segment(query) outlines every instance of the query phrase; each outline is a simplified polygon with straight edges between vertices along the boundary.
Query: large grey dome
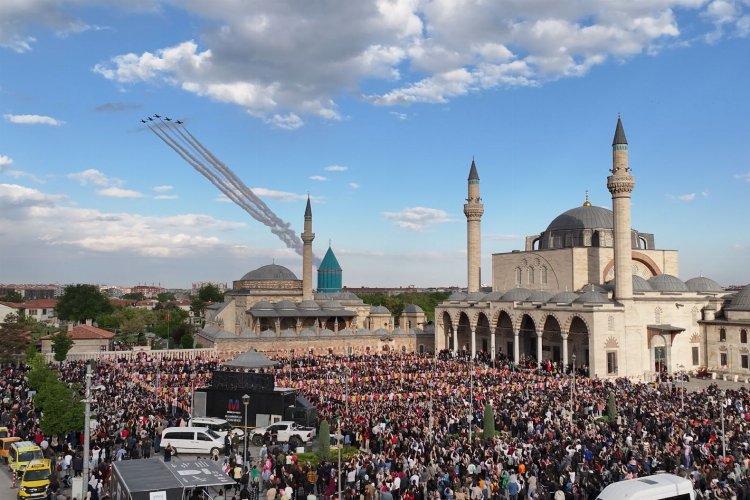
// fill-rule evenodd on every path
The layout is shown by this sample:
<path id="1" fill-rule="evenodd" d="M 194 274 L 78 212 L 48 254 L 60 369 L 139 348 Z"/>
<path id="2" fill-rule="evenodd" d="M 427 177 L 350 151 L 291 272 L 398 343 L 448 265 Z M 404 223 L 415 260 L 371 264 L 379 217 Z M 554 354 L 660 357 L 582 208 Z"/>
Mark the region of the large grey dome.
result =
<path id="1" fill-rule="evenodd" d="M 315 301 L 311 300 L 303 300 L 303 301 L 299 303 L 299 309 L 304 310 L 318 310 L 321 308 L 320 307 Z"/>
<path id="2" fill-rule="evenodd" d="M 467 295 L 466 300 L 470 302 L 478 302 L 485 299 L 485 294 L 481 292 L 472 292 Z"/>
<path id="3" fill-rule="evenodd" d="M 274 264 L 266 265 L 245 274 L 241 279 L 244 281 L 280 281 L 297 280 L 296 275 L 286 267 Z"/>
<path id="4" fill-rule="evenodd" d="M 403 312 L 406 313 L 424 313 L 423 309 L 419 306 L 415 304 L 409 304 L 404 307 Z"/>
<path id="5" fill-rule="evenodd" d="M 676 277 L 668 274 L 660 274 L 649 279 L 648 282 L 655 291 L 676 292 L 684 292 L 689 291 L 685 283 Z"/>
<path id="6" fill-rule="evenodd" d="M 695 292 L 720 292 L 724 289 L 715 281 L 709 278 L 703 277 L 702 276 L 689 279 L 685 283 L 689 290 Z"/>
<path id="7" fill-rule="evenodd" d="M 390 312 L 385 306 L 379 305 L 375 306 L 371 306 L 370 313 L 371 314 L 386 314 L 390 315 Z"/>
<path id="8" fill-rule="evenodd" d="M 466 299 L 467 295 L 466 293 L 456 291 L 458 292 L 454 292 L 449 296 L 448 300 L 451 301 L 461 301 Z"/>
<path id="9" fill-rule="evenodd" d="M 736 294 L 731 301 L 731 305 L 727 308 L 734 310 L 750 311 L 750 285 L 747 285 Z"/>
<path id="10" fill-rule="evenodd" d="M 570 230 L 575 229 L 611 229 L 614 227 L 613 220 L 613 211 L 602 207 L 590 206 L 583 205 L 569 210 L 557 216 L 549 225 L 546 231 Z"/>
<path id="11" fill-rule="evenodd" d="M 291 301 L 283 300 L 279 302 L 277 302 L 273 307 L 277 310 L 295 310 L 297 307 L 297 305 Z"/>
<path id="12" fill-rule="evenodd" d="M 252 305 L 250 309 L 254 311 L 263 310 L 273 310 L 274 308 L 273 304 L 267 301 L 260 301 Z"/>

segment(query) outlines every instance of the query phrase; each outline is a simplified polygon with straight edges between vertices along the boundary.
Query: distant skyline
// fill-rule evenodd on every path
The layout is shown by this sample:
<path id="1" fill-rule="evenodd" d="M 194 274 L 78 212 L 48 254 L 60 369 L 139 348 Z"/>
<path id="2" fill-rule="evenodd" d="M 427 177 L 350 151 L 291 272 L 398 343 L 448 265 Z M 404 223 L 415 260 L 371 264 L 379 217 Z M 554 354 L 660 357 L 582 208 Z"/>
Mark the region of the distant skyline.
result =
<path id="1" fill-rule="evenodd" d="M 611 143 L 618 112 L 622 114 L 636 186 L 633 195 L 632 227 L 654 234 L 657 248 L 680 250 L 680 279 L 706 275 L 725 285 L 750 283 L 750 227 L 747 216 L 750 193 L 750 64 L 750 1 L 744 0 L 471 1 L 378 0 L 321 4 L 289 1 L 139 0 L 125 4 L 103 0 L 23 1 L 0 6 L 0 283 L 161 283 L 165 287 L 188 288 L 193 281 L 231 282 L 251 270 L 274 261 L 301 275 L 301 258 L 226 197 L 139 122 L 155 112 L 179 120 L 299 235 L 307 194 L 312 199 L 315 256 L 322 257 L 330 242 L 342 267 L 344 286 L 466 286 L 466 222 L 462 212 L 470 163 L 476 158 L 485 213 L 482 222 L 482 283 L 491 283 L 491 254 L 523 249 L 525 236 L 541 233 L 558 214 L 583 203 L 586 189 L 594 205 L 612 208 L 605 181 L 611 165 Z"/>

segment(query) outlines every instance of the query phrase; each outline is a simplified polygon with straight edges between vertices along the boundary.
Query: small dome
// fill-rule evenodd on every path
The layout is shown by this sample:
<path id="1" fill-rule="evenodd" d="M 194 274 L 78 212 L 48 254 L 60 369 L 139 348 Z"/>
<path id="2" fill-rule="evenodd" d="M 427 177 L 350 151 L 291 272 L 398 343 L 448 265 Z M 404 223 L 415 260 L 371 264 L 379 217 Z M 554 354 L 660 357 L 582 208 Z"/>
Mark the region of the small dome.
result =
<path id="1" fill-rule="evenodd" d="M 321 309 L 335 310 L 339 309 L 343 309 L 343 306 L 337 301 L 331 300 L 326 302 L 325 302 L 321 305 Z"/>
<path id="2" fill-rule="evenodd" d="M 731 300 L 731 304 L 728 308 L 733 310 L 737 310 L 750 311 L 750 285 L 747 285 L 736 294 Z"/>
<path id="3" fill-rule="evenodd" d="M 298 306 L 299 310 L 318 310 L 321 308 L 320 307 L 315 301 L 311 300 L 305 300 L 301 302 L 300 302 Z"/>
<path id="4" fill-rule="evenodd" d="M 525 288 L 514 288 L 503 294 L 501 301 L 523 301 L 527 299 L 531 295 L 531 291 Z"/>
<path id="5" fill-rule="evenodd" d="M 275 331 L 273 330 L 268 329 L 261 332 L 260 333 L 260 337 L 263 338 L 276 338 L 277 336 Z"/>
<path id="6" fill-rule="evenodd" d="M 296 275 L 286 267 L 274 264 L 270 264 L 259 268 L 249 272 L 244 275 L 240 280 L 247 281 L 282 281 L 297 280 Z"/>
<path id="7" fill-rule="evenodd" d="M 490 301 L 500 301 L 504 293 L 503 291 L 494 291 L 489 293 L 485 295 L 485 300 Z"/>
<path id="8" fill-rule="evenodd" d="M 336 335 L 334 331 L 326 328 L 320 330 L 320 336 L 323 337 L 331 337 Z"/>
<path id="9" fill-rule="evenodd" d="M 307 329 L 303 329 L 300 333 L 300 337 L 315 337 L 318 335 L 317 334 L 315 330 L 310 328 L 305 328 Z"/>
<path id="10" fill-rule="evenodd" d="M 274 305 L 274 309 L 279 310 L 296 310 L 297 306 L 296 304 L 290 301 L 284 300 L 275 303 Z"/>
<path id="11" fill-rule="evenodd" d="M 655 291 L 674 292 L 680 292 L 689 291 L 685 283 L 676 277 L 668 274 L 660 274 L 649 279 L 648 282 Z"/>
<path id="12" fill-rule="evenodd" d="M 574 303 L 587 304 L 603 304 L 610 303 L 606 295 L 594 290 L 589 290 L 580 295 L 578 298 L 573 301 Z"/>
<path id="13" fill-rule="evenodd" d="M 260 301 L 251 306 L 251 310 L 255 311 L 264 310 L 272 310 L 274 309 L 274 305 L 267 301 Z"/>
<path id="14" fill-rule="evenodd" d="M 454 292 L 449 296 L 448 300 L 451 301 L 462 301 L 466 299 L 467 295 L 466 293 L 462 292 Z"/>
<path id="15" fill-rule="evenodd" d="M 280 337 L 285 338 L 296 338 L 297 336 L 296 331 L 293 329 L 285 329 L 280 332 Z"/>
<path id="16" fill-rule="evenodd" d="M 546 231 L 572 230 L 575 229 L 611 229 L 614 227 L 613 218 L 613 212 L 607 208 L 583 205 L 569 210 L 557 216 L 547 227 Z"/>
<path id="17" fill-rule="evenodd" d="M 685 283 L 689 291 L 696 292 L 722 292 L 723 288 L 715 281 L 709 278 L 703 277 L 702 276 L 689 279 Z"/>
<path id="18" fill-rule="evenodd" d="M 599 292 L 605 294 L 610 290 L 607 285 L 601 286 L 603 285 L 593 284 L 590 283 L 585 285 L 576 292 L 580 293 L 584 293 L 590 291 L 594 291 Z"/>
<path id="19" fill-rule="evenodd" d="M 632 282 L 633 292 L 649 292 L 654 291 L 654 289 L 648 280 L 636 275 L 632 275 Z M 616 280 L 611 280 L 605 284 L 604 288 L 609 291 L 615 290 L 615 284 Z"/>
<path id="20" fill-rule="evenodd" d="M 403 312 L 406 313 L 424 313 L 423 309 L 419 306 L 415 304 L 409 304 L 404 307 Z"/>
<path id="21" fill-rule="evenodd" d="M 394 335 L 406 335 L 409 333 L 405 331 L 398 326 L 396 327 L 395 327 L 392 333 Z"/>
<path id="22" fill-rule="evenodd" d="M 554 294 L 550 292 L 546 291 L 537 290 L 532 292 L 524 301 L 531 302 L 541 302 L 539 303 L 547 302 L 551 298 L 552 298 Z"/>
<path id="23" fill-rule="evenodd" d="M 571 304 L 579 297 L 577 293 L 565 291 L 556 294 L 547 302 L 557 304 Z"/>
<path id="24" fill-rule="evenodd" d="M 341 300 L 359 300 L 359 297 L 355 294 L 352 292 L 347 292 L 340 292 L 337 297 Z"/>
<path id="25" fill-rule="evenodd" d="M 379 305 L 375 306 L 370 307 L 370 314 L 385 314 L 390 315 L 391 313 L 385 306 Z"/>
<path id="26" fill-rule="evenodd" d="M 473 292 L 468 294 L 467 295 L 466 300 L 470 302 L 478 302 L 484 300 L 485 296 L 485 294 L 481 292 Z"/>

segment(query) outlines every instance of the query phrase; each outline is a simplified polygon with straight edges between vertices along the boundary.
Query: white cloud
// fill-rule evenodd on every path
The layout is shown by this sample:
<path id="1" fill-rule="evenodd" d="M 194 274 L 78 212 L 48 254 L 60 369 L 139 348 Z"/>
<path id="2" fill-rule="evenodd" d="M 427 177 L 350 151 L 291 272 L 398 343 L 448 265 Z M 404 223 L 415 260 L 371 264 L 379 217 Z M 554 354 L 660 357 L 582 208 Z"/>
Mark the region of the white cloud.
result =
<path id="1" fill-rule="evenodd" d="M 0 155 L 0 172 L 2 172 L 9 168 L 13 163 L 13 159 L 8 156 L 4 155 Z"/>
<path id="2" fill-rule="evenodd" d="M 48 116 L 32 114 L 25 114 L 21 115 L 11 114 L 4 114 L 5 120 L 11 123 L 18 124 L 39 124 L 55 126 L 63 125 L 65 122 Z"/>
<path id="3" fill-rule="evenodd" d="M 60 247 L 75 248 L 83 251 L 99 253 L 131 252 L 137 255 L 153 257 L 167 257 L 191 255 L 213 248 L 229 248 L 229 244 L 223 243 L 216 233 L 245 228 L 245 223 L 226 221 L 202 214 L 183 214 L 165 217 L 149 216 L 127 213 L 112 213 L 66 205 L 59 202 L 66 200 L 64 196 L 48 194 L 19 185 L 0 184 L 0 208 L 5 213 L 9 213 L 13 216 L 0 218 L 0 233 L 12 238 L 11 245 L 21 244 L 25 240 L 45 247 L 50 252 L 58 252 L 53 248 Z M 62 253 L 70 254 L 69 248 Z M 15 231 L 8 232 L 15 227 Z"/>
<path id="4" fill-rule="evenodd" d="M 743 180 L 747 182 L 750 182 L 750 172 L 746 172 L 744 173 L 735 175 L 735 178 L 739 180 Z"/>
<path id="5" fill-rule="evenodd" d="M 317 181 L 323 182 L 321 181 L 326 181 L 327 179 L 325 176 L 315 175 L 308 177 L 312 180 Z"/>
<path id="6" fill-rule="evenodd" d="M 82 186 L 93 185 L 104 187 L 109 186 L 117 186 L 122 184 L 122 180 L 115 178 L 110 178 L 97 169 L 88 169 L 83 171 L 67 174 L 66 177 L 77 182 Z"/>
<path id="7" fill-rule="evenodd" d="M 352 182 L 348 185 L 353 189 L 359 189 L 361 187 L 360 184 L 353 182 Z"/>
<path id="8" fill-rule="evenodd" d="M 233 203 L 233 201 L 226 196 L 226 195 L 222 193 L 217 196 L 214 201 L 221 203 Z"/>
<path id="9" fill-rule="evenodd" d="M 140 198 L 144 196 L 143 194 L 137 191 L 115 187 L 110 187 L 108 188 L 97 190 L 97 194 L 107 197 L 132 199 L 133 198 Z"/>
<path id="10" fill-rule="evenodd" d="M 696 196 L 696 193 L 686 193 L 688 194 L 676 195 L 668 195 L 670 199 L 674 199 L 672 200 L 687 202 L 695 200 Z"/>
<path id="11" fill-rule="evenodd" d="M 174 189 L 174 186 L 170 185 L 158 185 L 160 186 L 155 186 L 151 189 L 156 192 L 166 192 L 170 191 Z"/>
<path id="12" fill-rule="evenodd" d="M 178 199 L 178 195 L 172 194 L 163 194 L 154 196 L 155 201 L 156 200 L 173 200 Z"/>
<path id="13" fill-rule="evenodd" d="M 341 172 L 346 171 L 350 168 L 348 166 L 336 165 L 330 165 L 326 167 L 325 168 L 326 171 L 335 172 Z"/>
<path id="14" fill-rule="evenodd" d="M 406 208 L 398 212 L 383 212 L 384 218 L 394 221 L 398 227 L 420 231 L 433 224 L 450 222 L 447 212 L 443 210 L 424 207 L 413 207 Z"/>
<path id="15" fill-rule="evenodd" d="M 408 116 L 406 113 L 403 113 L 392 111 L 388 113 L 390 114 L 390 115 L 395 117 L 397 120 L 402 121 L 407 120 Z"/>
<path id="16" fill-rule="evenodd" d="M 294 130 L 304 125 L 304 121 L 295 113 L 290 113 L 286 114 L 275 114 L 266 120 L 266 122 L 276 128 L 287 130 Z"/>
<path id="17" fill-rule="evenodd" d="M 260 187 L 254 187 L 250 189 L 258 196 L 262 198 L 267 198 L 285 202 L 300 201 L 306 201 L 308 195 L 268 189 Z"/>

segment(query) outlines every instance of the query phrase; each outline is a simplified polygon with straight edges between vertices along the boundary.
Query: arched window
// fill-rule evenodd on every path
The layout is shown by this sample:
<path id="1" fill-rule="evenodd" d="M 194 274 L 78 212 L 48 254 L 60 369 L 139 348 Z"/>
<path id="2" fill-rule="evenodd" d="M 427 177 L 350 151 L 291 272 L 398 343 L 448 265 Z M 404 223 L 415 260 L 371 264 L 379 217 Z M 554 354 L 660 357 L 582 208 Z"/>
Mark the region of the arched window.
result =
<path id="1" fill-rule="evenodd" d="M 662 323 L 662 309 L 659 307 L 658 306 L 655 310 L 655 322 L 657 325 Z"/>
<path id="2" fill-rule="evenodd" d="M 615 321 L 614 316 L 610 315 L 608 317 L 608 331 L 614 331 L 615 327 L 614 329 Z"/>
<path id="3" fill-rule="evenodd" d="M 726 342 L 726 330 L 723 328 L 722 327 L 719 331 L 719 340 L 722 342 Z"/>
<path id="4" fill-rule="evenodd" d="M 534 267 L 529 267 L 528 270 L 528 283 L 530 284 L 534 284 L 535 277 L 534 274 Z"/>
<path id="5" fill-rule="evenodd" d="M 542 266 L 540 272 L 541 284 L 546 285 L 548 281 L 548 274 L 547 276 L 548 271 L 546 267 L 547 266 Z"/>
<path id="6" fill-rule="evenodd" d="M 522 273 L 520 268 L 516 268 L 515 271 L 515 279 L 516 285 L 521 285 Z"/>
<path id="7" fill-rule="evenodd" d="M 740 332 L 740 342 L 744 344 L 747 343 L 747 331 L 746 329 L 742 329 Z"/>

